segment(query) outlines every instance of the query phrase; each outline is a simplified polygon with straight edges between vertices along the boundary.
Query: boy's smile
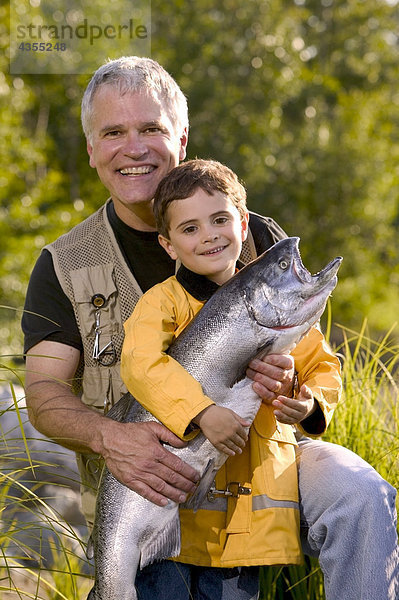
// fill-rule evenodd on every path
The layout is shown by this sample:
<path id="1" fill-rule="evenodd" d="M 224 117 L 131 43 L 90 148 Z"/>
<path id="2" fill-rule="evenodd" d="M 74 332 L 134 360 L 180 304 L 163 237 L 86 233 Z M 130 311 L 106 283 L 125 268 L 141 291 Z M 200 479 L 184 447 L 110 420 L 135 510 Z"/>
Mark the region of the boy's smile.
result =
<path id="1" fill-rule="evenodd" d="M 227 196 L 217 190 L 211 195 L 199 187 L 190 197 L 173 201 L 168 207 L 167 214 L 169 225 L 169 239 L 159 235 L 160 243 L 174 260 L 179 259 L 189 269 L 196 273 L 204 275 L 220 285 L 226 281 L 234 274 L 237 260 L 241 251 L 242 242 L 246 239 L 248 222 L 248 217 L 242 218 L 238 210 Z"/>

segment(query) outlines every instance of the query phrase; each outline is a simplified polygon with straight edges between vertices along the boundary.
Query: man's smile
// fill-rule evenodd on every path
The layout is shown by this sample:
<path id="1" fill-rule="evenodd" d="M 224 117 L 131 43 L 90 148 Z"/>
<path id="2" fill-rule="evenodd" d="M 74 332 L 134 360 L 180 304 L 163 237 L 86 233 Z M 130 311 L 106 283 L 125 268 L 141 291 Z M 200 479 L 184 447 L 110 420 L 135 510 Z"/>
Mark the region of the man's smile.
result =
<path id="1" fill-rule="evenodd" d="M 147 166 L 130 167 L 119 169 L 119 171 L 122 175 L 133 176 L 147 174 L 155 170 L 156 167 L 149 165 L 145 165 Z"/>

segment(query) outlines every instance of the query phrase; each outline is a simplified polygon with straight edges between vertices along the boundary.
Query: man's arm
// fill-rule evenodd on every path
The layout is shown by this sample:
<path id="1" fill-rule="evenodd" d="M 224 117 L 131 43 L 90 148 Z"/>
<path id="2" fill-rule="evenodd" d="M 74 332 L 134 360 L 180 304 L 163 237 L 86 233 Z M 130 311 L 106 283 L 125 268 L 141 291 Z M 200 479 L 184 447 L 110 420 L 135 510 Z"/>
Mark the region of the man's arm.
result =
<path id="1" fill-rule="evenodd" d="M 103 416 L 83 404 L 72 392 L 71 385 L 80 357 L 80 352 L 75 348 L 56 342 L 42 341 L 29 350 L 27 354 L 26 394 L 30 420 L 37 430 L 65 447 L 81 453 L 97 453 L 103 456 L 109 469 L 118 480 L 149 500 L 159 505 L 166 505 L 169 499 L 178 502 L 185 502 L 188 493 L 193 491 L 195 487 L 194 483 L 198 478 L 197 473 L 179 458 L 164 448 L 161 441 L 177 447 L 186 445 L 165 427 L 158 423 L 119 423 Z"/>

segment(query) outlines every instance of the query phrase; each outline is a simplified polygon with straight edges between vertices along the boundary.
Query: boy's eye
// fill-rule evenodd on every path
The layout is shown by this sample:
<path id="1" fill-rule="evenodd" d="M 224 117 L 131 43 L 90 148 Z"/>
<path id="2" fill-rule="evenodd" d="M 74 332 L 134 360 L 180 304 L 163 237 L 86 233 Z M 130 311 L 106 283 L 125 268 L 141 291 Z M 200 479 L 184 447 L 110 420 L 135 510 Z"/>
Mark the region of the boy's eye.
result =
<path id="1" fill-rule="evenodd" d="M 188 226 L 183 229 L 183 233 L 190 234 L 195 232 L 197 228 L 193 225 L 192 226 Z"/>
<path id="2" fill-rule="evenodd" d="M 220 217 L 215 218 L 215 224 L 224 224 L 228 221 L 228 217 L 224 216 L 220 216 Z"/>

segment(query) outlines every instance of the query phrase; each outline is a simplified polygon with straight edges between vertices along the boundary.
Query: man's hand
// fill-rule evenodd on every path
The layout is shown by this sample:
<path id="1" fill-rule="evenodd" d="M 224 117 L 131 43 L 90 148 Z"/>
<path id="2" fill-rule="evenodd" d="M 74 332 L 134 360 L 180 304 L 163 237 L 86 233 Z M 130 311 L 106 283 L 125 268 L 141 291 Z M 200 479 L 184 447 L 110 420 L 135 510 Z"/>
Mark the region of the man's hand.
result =
<path id="1" fill-rule="evenodd" d="M 195 484 L 199 478 L 198 473 L 190 466 L 164 447 L 160 442 L 164 442 L 176 448 L 181 448 L 187 445 L 163 425 L 155 422 L 139 423 L 118 423 L 110 420 L 110 426 L 102 432 L 104 450 L 102 452 L 108 468 L 119 481 L 145 498 L 160 506 L 165 506 L 170 499 L 178 503 L 185 502 L 187 495 L 195 490 Z"/>
<path id="2" fill-rule="evenodd" d="M 292 398 L 295 374 L 294 361 L 291 355 L 272 355 L 265 356 L 263 360 L 256 359 L 251 362 L 247 370 L 247 375 L 254 381 L 253 388 L 256 393 L 260 396 L 265 403 L 274 407 L 274 413 L 277 420 L 282 423 L 294 425 L 302 421 L 313 413 L 317 406 L 311 391 L 306 385 L 302 385 L 297 398 Z"/>
<path id="3" fill-rule="evenodd" d="M 28 352 L 26 364 L 26 397 L 30 420 L 36 429 L 65 447 L 83 454 L 97 453 L 103 455 L 110 470 L 118 480 L 156 504 L 161 506 L 167 504 L 169 498 L 176 502 L 183 502 L 189 493 L 194 491 L 198 475 L 191 467 L 164 447 L 162 442 L 178 447 L 185 447 L 184 443 L 164 426 L 156 422 L 140 423 L 119 423 L 108 418 L 86 406 L 72 393 L 69 383 L 73 378 L 80 359 L 80 352 L 76 349 L 58 342 L 42 341 Z"/>
<path id="4" fill-rule="evenodd" d="M 290 354 L 271 354 L 266 356 L 263 360 L 255 359 L 249 363 L 246 375 L 254 381 L 253 388 L 256 393 L 260 396 L 265 403 L 270 405 L 277 396 L 292 396 L 292 392 L 295 374 L 294 360 Z"/>
<path id="5" fill-rule="evenodd" d="M 277 420 L 282 423 L 294 425 L 302 421 L 313 413 L 316 408 L 316 404 L 311 391 L 306 385 L 302 385 L 299 393 L 296 398 L 291 398 L 280 395 L 272 402 L 272 406 L 275 408 L 274 413 Z"/>

